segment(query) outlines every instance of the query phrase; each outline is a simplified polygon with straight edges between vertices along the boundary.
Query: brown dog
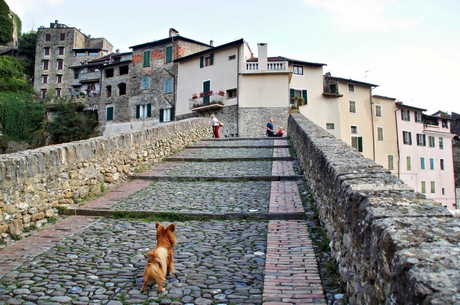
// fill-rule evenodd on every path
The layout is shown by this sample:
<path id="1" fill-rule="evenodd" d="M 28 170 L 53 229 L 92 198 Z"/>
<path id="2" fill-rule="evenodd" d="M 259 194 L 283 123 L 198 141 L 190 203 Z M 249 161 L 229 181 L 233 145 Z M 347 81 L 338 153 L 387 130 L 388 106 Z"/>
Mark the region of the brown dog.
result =
<path id="1" fill-rule="evenodd" d="M 140 292 L 143 292 L 146 288 L 148 282 L 154 280 L 158 286 L 159 293 L 164 291 L 163 285 L 166 275 L 174 272 L 173 256 L 174 252 L 173 246 L 177 243 L 175 231 L 175 225 L 171 224 L 166 227 L 157 222 L 156 224 L 157 234 L 157 244 L 155 250 L 151 250 L 147 252 L 147 258 L 148 262 L 144 270 L 143 277 L 144 282 Z"/>

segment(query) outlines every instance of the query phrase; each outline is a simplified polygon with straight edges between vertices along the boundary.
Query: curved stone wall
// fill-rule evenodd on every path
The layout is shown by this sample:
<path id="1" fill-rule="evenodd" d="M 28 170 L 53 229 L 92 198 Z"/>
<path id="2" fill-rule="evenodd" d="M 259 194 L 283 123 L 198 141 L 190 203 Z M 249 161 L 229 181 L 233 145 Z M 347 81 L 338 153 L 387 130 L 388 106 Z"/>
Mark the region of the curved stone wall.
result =
<path id="1" fill-rule="evenodd" d="M 422 194 L 416 193 L 395 176 L 381 166 L 370 160 L 365 158 L 357 151 L 331 135 L 300 114 L 294 114 L 289 117 L 288 133 L 295 149 L 305 179 L 310 188 L 322 222 L 331 241 L 331 252 L 338 262 L 340 274 L 346 283 L 351 303 L 367 305 L 380 304 L 460 304 L 460 219 L 454 217 L 444 208 L 434 201 L 426 199 Z"/>
<path id="2" fill-rule="evenodd" d="M 74 204 L 78 201 L 90 196 L 97 196 L 107 188 L 113 187 L 135 172 L 181 149 L 186 145 L 212 136 L 209 118 L 193 118 L 181 121 L 163 124 L 140 131 L 136 131 L 114 136 L 100 137 L 57 145 L 48 146 L 32 150 L 0 156 L 0 234 L 18 235 L 25 229 L 32 225 L 39 226 L 55 215 L 59 207 L 66 207 Z"/>

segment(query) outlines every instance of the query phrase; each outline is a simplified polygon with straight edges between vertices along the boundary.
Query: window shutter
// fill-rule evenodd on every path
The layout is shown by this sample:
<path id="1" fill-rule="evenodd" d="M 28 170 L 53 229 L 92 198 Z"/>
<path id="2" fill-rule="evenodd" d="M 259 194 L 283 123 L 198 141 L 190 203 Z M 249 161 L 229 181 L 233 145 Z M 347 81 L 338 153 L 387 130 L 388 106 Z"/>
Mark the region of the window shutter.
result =
<path id="1" fill-rule="evenodd" d="M 136 118 L 140 118 L 140 105 L 136 105 Z"/>
<path id="2" fill-rule="evenodd" d="M 363 152 L 363 141 L 362 137 L 358 137 L 358 150 L 359 152 Z"/>
<path id="3" fill-rule="evenodd" d="M 292 100 L 295 96 L 295 90 L 294 89 L 290 89 L 290 100 Z"/>
<path id="4" fill-rule="evenodd" d="M 112 121 L 113 119 L 113 107 L 107 107 L 107 116 L 106 120 L 108 121 Z"/>
<path id="5" fill-rule="evenodd" d="M 305 104 L 306 106 L 308 101 L 307 94 L 307 90 L 302 90 L 302 97 L 304 98 Z"/>
<path id="6" fill-rule="evenodd" d="M 165 62 L 168 63 L 173 61 L 173 47 L 174 46 L 170 45 L 166 47 L 166 51 L 165 54 L 166 52 Z"/>
<path id="7" fill-rule="evenodd" d="M 200 58 L 200 68 L 203 68 L 204 66 L 204 58 L 202 55 Z"/>
<path id="8" fill-rule="evenodd" d="M 164 122 L 164 109 L 160 109 L 159 114 L 159 122 Z"/>
<path id="9" fill-rule="evenodd" d="M 171 121 L 174 121 L 175 115 L 175 107 L 172 107 L 170 113 L 171 117 L 170 118 Z"/>
<path id="10" fill-rule="evenodd" d="M 149 104 L 151 103 L 147 104 L 147 117 L 151 117 L 151 104 Z"/>
<path id="11" fill-rule="evenodd" d="M 214 59 L 214 55 L 212 52 L 210 55 L 210 65 L 213 65 Z"/>
<path id="12" fill-rule="evenodd" d="M 149 67 L 150 65 L 150 51 L 144 51 L 143 63 L 143 67 Z"/>

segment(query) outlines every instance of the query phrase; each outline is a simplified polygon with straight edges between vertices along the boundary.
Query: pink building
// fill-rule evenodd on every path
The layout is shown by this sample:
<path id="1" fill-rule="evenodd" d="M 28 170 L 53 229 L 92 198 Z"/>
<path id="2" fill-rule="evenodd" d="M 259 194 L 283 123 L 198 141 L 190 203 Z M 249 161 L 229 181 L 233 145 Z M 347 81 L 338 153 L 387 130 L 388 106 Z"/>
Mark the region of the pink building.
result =
<path id="1" fill-rule="evenodd" d="M 455 185 L 453 166 L 452 138 L 456 135 L 450 133 L 450 116 L 442 112 L 438 112 L 432 115 L 427 115 L 423 114 L 425 109 L 404 105 L 398 101 L 396 114 L 399 154 L 398 167 L 399 165 L 399 176 L 405 183 L 414 188 L 414 190 L 423 194 L 427 197 L 441 203 L 444 206 L 451 210 L 456 210 Z"/>

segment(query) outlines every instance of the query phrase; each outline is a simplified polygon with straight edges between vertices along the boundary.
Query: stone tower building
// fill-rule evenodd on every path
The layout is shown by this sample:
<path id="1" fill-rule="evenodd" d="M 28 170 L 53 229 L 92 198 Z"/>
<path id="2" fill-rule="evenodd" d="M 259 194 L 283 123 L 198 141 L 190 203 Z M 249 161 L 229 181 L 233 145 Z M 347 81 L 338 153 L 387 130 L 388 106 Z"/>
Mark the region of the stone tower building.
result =
<path id="1" fill-rule="evenodd" d="M 106 55 L 112 52 L 113 46 L 104 38 L 93 38 L 82 33 L 79 29 L 61 24 L 57 20 L 48 27 L 50 28 L 40 27 L 37 32 L 37 40 L 34 79 L 34 87 L 35 91 L 40 93 L 41 97 L 45 98 L 49 96 L 60 97 L 67 97 L 71 96 L 72 81 L 74 78 L 73 71 L 68 68 Z"/>

